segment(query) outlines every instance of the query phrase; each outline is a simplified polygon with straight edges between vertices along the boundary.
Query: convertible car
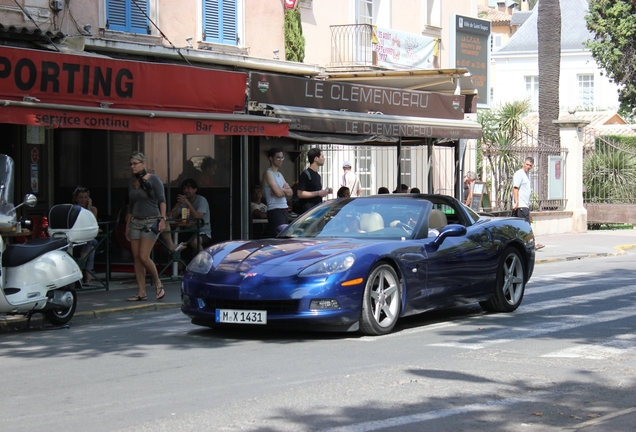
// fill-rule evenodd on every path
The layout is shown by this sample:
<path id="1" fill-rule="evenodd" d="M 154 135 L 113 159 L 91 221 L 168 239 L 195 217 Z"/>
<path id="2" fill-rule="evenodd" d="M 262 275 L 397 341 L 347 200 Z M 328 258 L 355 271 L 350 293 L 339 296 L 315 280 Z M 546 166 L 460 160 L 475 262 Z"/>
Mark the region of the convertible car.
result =
<path id="1" fill-rule="evenodd" d="M 525 286 L 534 269 L 534 237 L 529 223 L 521 218 L 482 217 L 450 196 L 415 194 L 395 194 L 333 200 L 315 207 L 295 220 L 275 238 L 220 243 L 200 252 L 187 267 L 182 282 L 182 311 L 197 325 L 215 327 L 245 325 L 281 325 L 287 328 L 307 328 L 321 330 L 358 331 L 368 335 L 381 335 L 391 332 L 399 318 L 438 308 L 478 302 L 488 312 L 512 312 L 522 303 Z"/>

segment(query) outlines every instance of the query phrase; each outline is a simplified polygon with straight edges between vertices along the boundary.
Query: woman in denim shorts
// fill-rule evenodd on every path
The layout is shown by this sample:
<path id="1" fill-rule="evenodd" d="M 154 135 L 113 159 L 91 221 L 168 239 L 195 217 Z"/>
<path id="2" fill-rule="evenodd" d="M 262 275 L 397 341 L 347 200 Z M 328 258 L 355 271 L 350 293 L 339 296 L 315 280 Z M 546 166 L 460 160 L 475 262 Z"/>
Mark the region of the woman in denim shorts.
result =
<path id="1" fill-rule="evenodd" d="M 150 254 L 161 231 L 165 229 L 166 202 L 163 183 L 159 177 L 146 171 L 146 159 L 142 152 L 134 152 L 130 158 L 130 167 L 133 176 L 129 183 L 129 198 L 128 213 L 126 217 L 126 237 L 130 242 L 133 256 L 136 279 L 138 286 L 138 294 L 127 299 L 129 301 L 147 301 L 146 286 L 146 272 L 149 272 L 155 284 L 157 301 L 162 299 L 166 295 L 159 277 L 157 269 L 151 258 Z M 151 227 L 158 220 L 158 233 L 152 232 Z"/>

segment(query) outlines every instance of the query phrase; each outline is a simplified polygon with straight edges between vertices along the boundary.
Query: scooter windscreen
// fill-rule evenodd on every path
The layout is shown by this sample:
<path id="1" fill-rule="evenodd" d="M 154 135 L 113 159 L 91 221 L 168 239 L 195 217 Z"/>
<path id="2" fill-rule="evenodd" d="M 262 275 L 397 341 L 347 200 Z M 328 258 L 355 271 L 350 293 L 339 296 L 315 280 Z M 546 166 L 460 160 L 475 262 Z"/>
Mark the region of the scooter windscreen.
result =
<path id="1" fill-rule="evenodd" d="M 14 165 L 12 158 L 7 155 L 0 154 L 0 228 L 9 228 L 15 225 L 16 221 L 16 212 L 13 203 L 13 195 L 14 191 L 13 187 Z"/>

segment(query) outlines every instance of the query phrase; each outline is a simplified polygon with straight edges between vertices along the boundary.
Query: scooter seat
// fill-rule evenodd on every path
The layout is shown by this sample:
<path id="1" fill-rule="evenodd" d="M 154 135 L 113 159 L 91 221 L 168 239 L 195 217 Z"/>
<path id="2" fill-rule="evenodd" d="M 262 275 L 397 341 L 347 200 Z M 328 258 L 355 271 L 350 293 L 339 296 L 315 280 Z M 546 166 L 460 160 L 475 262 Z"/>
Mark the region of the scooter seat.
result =
<path id="1" fill-rule="evenodd" d="M 63 248 L 68 245 L 67 238 L 37 238 L 29 240 L 27 243 L 21 244 L 12 244 L 7 246 L 2 258 L 2 267 L 17 267 L 30 261 L 47 252 Z"/>

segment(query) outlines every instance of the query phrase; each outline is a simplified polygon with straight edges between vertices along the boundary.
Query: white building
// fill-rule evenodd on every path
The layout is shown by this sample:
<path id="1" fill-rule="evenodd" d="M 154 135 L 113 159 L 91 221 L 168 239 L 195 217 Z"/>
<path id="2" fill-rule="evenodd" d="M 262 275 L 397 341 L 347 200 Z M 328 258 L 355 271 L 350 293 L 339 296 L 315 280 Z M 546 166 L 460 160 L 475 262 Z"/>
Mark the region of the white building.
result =
<path id="1" fill-rule="evenodd" d="M 588 0 L 560 0 L 562 29 L 561 34 L 561 60 L 559 102 L 563 111 L 574 108 L 578 111 L 596 111 L 615 110 L 619 107 L 618 96 L 618 86 L 610 82 L 598 67 L 591 54 L 584 44 L 592 35 L 586 27 L 585 18 L 588 8 Z M 516 100 L 530 99 L 535 110 L 537 110 L 539 78 L 538 67 L 537 6 L 531 15 L 505 45 L 491 54 L 491 69 L 493 73 L 492 96 L 493 106 Z"/>

